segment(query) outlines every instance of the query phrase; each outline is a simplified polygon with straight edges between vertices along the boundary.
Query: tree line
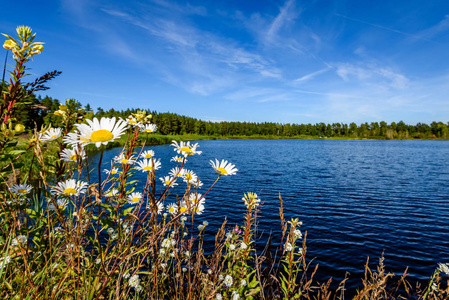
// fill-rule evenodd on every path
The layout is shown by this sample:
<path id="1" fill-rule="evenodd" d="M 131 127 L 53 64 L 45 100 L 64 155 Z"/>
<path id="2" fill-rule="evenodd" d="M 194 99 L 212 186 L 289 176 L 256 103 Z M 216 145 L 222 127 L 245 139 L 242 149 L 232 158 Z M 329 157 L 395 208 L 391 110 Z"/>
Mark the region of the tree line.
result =
<path id="1" fill-rule="evenodd" d="M 193 134 L 213 136 L 267 136 L 290 137 L 341 138 L 395 139 L 449 139 L 449 123 L 438 122 L 434 121 L 430 125 L 423 123 L 412 125 L 405 124 L 403 121 L 388 123 L 384 121 L 378 122 L 366 122 L 359 125 L 353 122 L 349 124 L 339 122 L 330 124 L 323 123 L 307 124 L 284 124 L 269 122 L 258 123 L 254 122 L 229 122 L 225 121 L 219 122 L 205 121 L 190 117 L 168 112 L 162 113 L 149 110 L 144 110 L 153 115 L 152 122 L 158 126 L 158 133 L 165 135 L 176 135 Z M 23 118 L 27 120 L 27 126 L 34 122 L 39 126 L 50 123 L 54 126 L 58 126 L 58 118 L 51 113 L 59 109 L 60 101 L 47 96 L 43 98 L 39 96 L 33 100 L 34 109 L 27 113 L 22 111 Z M 88 103 L 84 108 L 87 118 L 116 117 L 127 118 L 131 113 L 135 113 L 138 109 L 116 110 L 112 108 L 108 110 L 98 107 L 95 112 Z"/>

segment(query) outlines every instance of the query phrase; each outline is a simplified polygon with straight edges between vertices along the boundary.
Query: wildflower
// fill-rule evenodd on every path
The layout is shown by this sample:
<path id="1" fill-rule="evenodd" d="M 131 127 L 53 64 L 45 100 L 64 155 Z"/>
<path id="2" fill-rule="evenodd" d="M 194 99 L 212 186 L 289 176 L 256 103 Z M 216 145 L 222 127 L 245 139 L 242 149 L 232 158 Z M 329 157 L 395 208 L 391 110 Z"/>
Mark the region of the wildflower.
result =
<path id="1" fill-rule="evenodd" d="M 221 282 L 224 278 L 222 274 L 219 274 L 218 278 Z"/>
<path id="2" fill-rule="evenodd" d="M 95 262 L 96 264 L 100 264 L 101 263 L 101 259 L 99 258 L 97 258 Z"/>
<path id="3" fill-rule="evenodd" d="M 0 269 L 3 269 L 6 265 L 10 263 L 11 259 L 10 256 L 4 256 L 6 257 L 1 257 L 0 260 Z"/>
<path id="4" fill-rule="evenodd" d="M 174 203 L 170 204 L 167 207 L 167 211 L 172 215 L 176 214 L 178 210 L 178 208 L 176 204 Z"/>
<path id="5" fill-rule="evenodd" d="M 162 269 L 165 269 L 167 266 L 167 264 L 165 263 L 161 263 L 160 265 Z"/>
<path id="6" fill-rule="evenodd" d="M 173 187 L 177 185 L 177 184 L 173 178 L 169 176 L 167 176 L 159 178 L 162 182 L 164 186 L 166 186 Z"/>
<path id="7" fill-rule="evenodd" d="M 183 222 L 187 221 L 187 217 L 183 216 L 179 219 Z"/>
<path id="8" fill-rule="evenodd" d="M 188 170 L 186 170 L 183 175 L 183 178 L 184 182 L 189 183 L 193 181 L 196 181 L 197 179 L 197 175 L 191 170 L 186 171 Z"/>
<path id="9" fill-rule="evenodd" d="M 169 239 L 164 239 L 161 244 L 161 246 L 165 248 L 169 248 L 171 245 L 171 240 Z"/>
<path id="10" fill-rule="evenodd" d="M 183 236 L 187 236 L 188 235 L 186 231 L 185 233 L 184 231 Z"/>
<path id="11" fill-rule="evenodd" d="M 143 196 L 142 193 L 138 192 L 134 192 L 132 193 L 128 196 L 128 203 L 133 205 L 134 204 L 139 203 Z"/>
<path id="12" fill-rule="evenodd" d="M 188 210 L 186 203 L 187 202 L 182 201 L 184 202 L 181 202 L 178 208 L 178 211 L 182 214 L 186 214 Z"/>
<path id="13" fill-rule="evenodd" d="M 81 140 L 81 137 L 78 131 L 70 133 L 69 133 L 65 136 L 62 138 L 64 144 L 71 146 L 75 148 L 79 146 L 78 145 L 84 146 L 85 145 L 87 141 L 83 140 Z"/>
<path id="14" fill-rule="evenodd" d="M 190 142 L 185 142 L 181 141 L 179 144 L 175 141 L 173 139 L 171 146 L 173 146 L 175 147 L 174 151 L 175 151 L 179 154 L 183 155 L 184 157 L 189 156 L 195 155 L 199 155 L 203 152 L 201 151 L 197 151 L 196 148 L 199 147 L 198 143 L 191 145 Z"/>
<path id="15" fill-rule="evenodd" d="M 170 161 L 176 162 L 178 163 L 182 163 L 184 159 L 185 162 L 188 160 L 186 159 L 182 156 L 175 156 L 173 157 L 172 157 Z"/>
<path id="16" fill-rule="evenodd" d="M 215 300 L 222 300 L 223 298 L 223 296 L 219 293 L 217 293 L 215 298 L 217 299 Z"/>
<path id="17" fill-rule="evenodd" d="M 157 214 L 161 214 L 164 208 L 163 202 L 161 201 L 160 201 L 156 203 L 156 205 L 157 211 L 156 209 Z"/>
<path id="18" fill-rule="evenodd" d="M 129 272 L 128 272 L 126 273 L 125 273 L 123 277 L 124 279 L 128 279 L 130 276 Z"/>
<path id="19" fill-rule="evenodd" d="M 61 128 L 53 128 L 48 130 L 40 137 L 40 139 L 43 143 L 44 142 L 52 141 L 60 137 L 62 132 Z"/>
<path id="20" fill-rule="evenodd" d="M 232 300 L 237 300 L 241 299 L 240 296 L 237 291 L 233 291 L 232 294 Z"/>
<path id="21" fill-rule="evenodd" d="M 109 198 L 117 196 L 119 193 L 120 192 L 116 189 L 113 189 L 109 191 L 105 194 L 106 195 L 104 196 Z"/>
<path id="22" fill-rule="evenodd" d="M 131 165 L 135 163 L 135 158 L 134 160 L 133 156 L 132 156 L 128 158 L 122 153 L 119 155 L 114 157 L 114 161 L 123 165 Z"/>
<path id="23" fill-rule="evenodd" d="M 132 126 L 139 126 L 142 124 L 139 124 L 137 120 L 131 116 L 130 115 L 126 121 L 127 123 L 128 124 Z"/>
<path id="24" fill-rule="evenodd" d="M 70 179 L 63 182 L 58 182 L 56 186 L 52 189 L 51 188 L 51 193 L 54 194 L 66 196 L 70 197 L 71 196 L 78 196 L 82 193 L 85 193 L 88 184 L 85 182 L 81 181 L 77 181 L 74 179 Z"/>
<path id="25" fill-rule="evenodd" d="M 179 169 L 177 166 L 176 168 L 172 168 L 169 173 L 172 177 L 183 177 L 184 173 L 185 173 L 185 169 Z"/>
<path id="26" fill-rule="evenodd" d="M 291 243 L 287 242 L 285 245 L 285 249 L 288 253 L 289 252 L 293 250 L 293 247 Z"/>
<path id="27" fill-rule="evenodd" d="M 221 175 L 226 176 L 231 175 L 235 175 L 238 170 L 234 167 L 236 166 L 230 163 L 229 164 L 227 160 L 222 160 L 220 163 L 216 158 L 214 163 L 211 159 L 210 162 L 210 163 L 214 170 L 221 176 Z"/>
<path id="28" fill-rule="evenodd" d="M 119 170 L 116 168 L 112 168 L 111 170 L 105 169 L 102 171 L 108 175 L 114 175 L 119 173 Z"/>
<path id="29" fill-rule="evenodd" d="M 144 288 L 140 285 L 137 285 L 139 286 L 135 287 L 136 292 L 138 292 L 138 293 Z"/>
<path id="30" fill-rule="evenodd" d="M 153 150 L 147 150 L 143 152 L 142 152 L 140 156 L 140 157 L 145 159 L 149 159 L 153 157 L 154 157 L 155 153 Z"/>
<path id="31" fill-rule="evenodd" d="M 233 281 L 233 279 L 230 275 L 226 275 L 224 279 L 224 284 L 228 287 L 230 287 L 232 285 Z"/>
<path id="32" fill-rule="evenodd" d="M 198 230 L 201 231 L 203 230 L 205 226 L 201 224 L 199 225 L 198 226 Z"/>
<path id="33" fill-rule="evenodd" d="M 132 288 L 137 288 L 140 284 L 140 282 L 139 275 L 136 274 L 134 275 L 130 278 L 128 282 L 129 286 L 134 287 Z"/>
<path id="34" fill-rule="evenodd" d="M 79 150 L 67 148 L 62 151 L 60 156 L 61 160 L 69 162 L 77 162 L 77 161 L 79 157 L 82 161 L 83 160 L 86 158 L 86 154 L 83 148 L 81 148 L 81 152 L 79 154 L 78 151 Z"/>
<path id="35" fill-rule="evenodd" d="M 227 232 L 226 235 L 227 238 L 230 239 L 234 236 L 233 235 L 231 232 Z"/>
<path id="36" fill-rule="evenodd" d="M 248 284 L 247 283 L 245 279 L 242 279 L 240 283 L 241 288 L 242 287 L 244 287 Z"/>
<path id="37" fill-rule="evenodd" d="M 211 269 L 208 269 L 207 272 L 210 276 L 213 272 Z"/>
<path id="38" fill-rule="evenodd" d="M 242 199 L 249 210 L 249 208 L 254 208 L 258 206 L 261 200 L 258 197 L 256 193 L 248 192 L 247 192 Z"/>
<path id="39" fill-rule="evenodd" d="M 240 248 L 244 250 L 245 249 L 247 249 L 247 246 L 243 241 L 240 246 Z"/>
<path id="40" fill-rule="evenodd" d="M 209 224 L 207 221 L 203 221 L 203 225 L 206 226 L 210 225 Z"/>
<path id="41" fill-rule="evenodd" d="M 201 215 L 203 212 L 205 208 L 206 207 L 202 204 L 196 204 L 192 207 L 192 211 L 198 215 Z"/>
<path id="42" fill-rule="evenodd" d="M 114 229 L 110 227 L 107 229 L 107 233 L 110 235 L 112 235 L 114 233 Z"/>
<path id="43" fill-rule="evenodd" d="M 109 237 L 113 240 L 117 239 L 118 236 L 117 233 L 115 233 L 113 234 Z"/>
<path id="44" fill-rule="evenodd" d="M 185 253 L 185 256 L 190 257 L 190 252 L 189 251 L 185 251 L 184 255 Z"/>
<path id="45" fill-rule="evenodd" d="M 439 263 L 438 266 L 437 270 L 440 272 L 444 273 L 449 276 L 449 265 L 447 264 Z"/>
<path id="46" fill-rule="evenodd" d="M 118 138 L 123 134 L 126 129 L 127 125 L 124 121 L 120 119 L 116 122 L 116 118 L 104 118 L 104 117 L 99 120 L 96 117 L 92 120 L 86 119 L 88 124 L 75 124 L 80 133 L 80 140 L 84 141 L 88 144 L 95 144 L 97 148 L 102 145 L 106 145 L 110 142 Z"/>
<path id="47" fill-rule="evenodd" d="M 236 248 L 234 244 L 230 244 L 229 247 L 229 249 L 232 251 L 236 249 L 234 248 Z"/>
<path id="48" fill-rule="evenodd" d="M 187 272 L 187 268 L 183 267 L 185 268 L 182 268 L 182 270 L 183 272 Z"/>
<path id="49" fill-rule="evenodd" d="M 145 124 L 147 125 L 142 125 L 140 128 L 141 131 L 147 133 L 153 133 L 157 131 L 157 126 L 154 124 Z"/>
<path id="50" fill-rule="evenodd" d="M 18 245 L 19 244 L 24 245 L 27 241 L 27 240 L 26 236 L 22 235 L 18 235 L 16 239 L 15 237 L 12 241 L 11 245 L 14 246 Z"/>
<path id="51" fill-rule="evenodd" d="M 141 171 L 144 172 L 151 172 L 154 170 L 152 169 L 157 170 L 160 168 L 161 164 L 160 160 L 145 159 L 143 160 L 138 162 L 137 165 L 136 169 Z"/>
<path id="52" fill-rule="evenodd" d="M 203 185 L 203 183 L 199 180 L 193 181 L 193 180 L 189 182 L 193 187 L 197 188 L 201 188 Z"/>
<path id="53" fill-rule="evenodd" d="M 33 188 L 33 186 L 25 184 L 16 184 L 11 187 L 10 191 L 16 194 L 23 196 L 28 194 Z"/>
<path id="54" fill-rule="evenodd" d="M 295 229 L 293 232 L 294 238 L 296 239 L 300 239 L 302 238 L 302 234 L 300 230 L 299 229 Z"/>

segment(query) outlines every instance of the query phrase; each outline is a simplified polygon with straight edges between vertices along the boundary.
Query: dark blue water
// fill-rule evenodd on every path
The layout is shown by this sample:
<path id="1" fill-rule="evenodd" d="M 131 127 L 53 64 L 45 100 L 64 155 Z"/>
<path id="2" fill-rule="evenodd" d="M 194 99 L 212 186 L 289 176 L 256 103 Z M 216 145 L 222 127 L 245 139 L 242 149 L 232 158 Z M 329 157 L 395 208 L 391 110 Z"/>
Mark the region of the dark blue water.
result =
<path id="1" fill-rule="evenodd" d="M 449 262 L 449 143 L 441 141 L 370 141 L 348 140 L 218 140 L 199 142 L 203 155 L 191 157 L 185 167 L 195 171 L 204 184 L 201 192 L 205 192 L 217 177 L 208 161 L 212 159 L 226 159 L 235 164 L 239 171 L 235 176 L 222 177 L 215 187 L 207 196 L 205 213 L 199 217 L 198 221 L 208 220 L 209 224 L 207 231 L 213 234 L 227 216 L 228 224 L 243 224 L 245 208 L 242 199 L 244 191 L 256 192 L 264 202 L 259 219 L 259 233 L 262 237 L 258 244 L 262 248 L 269 233 L 273 234 L 275 246 L 280 231 L 278 193 L 283 196 L 285 218 L 297 217 L 304 222 L 302 229 L 307 231 L 308 259 L 315 258 L 311 265 L 320 264 L 316 279 L 323 282 L 331 276 L 337 281 L 342 280 L 347 270 L 350 274 L 350 285 L 359 284 L 358 278 L 362 277 L 364 264 L 369 256 L 373 268 L 384 251 L 386 270 L 400 275 L 408 265 L 409 280 L 427 280 L 439 262 Z M 161 177 L 176 165 L 169 159 L 176 154 L 169 145 L 150 147 L 162 161 L 164 167 L 156 174 Z M 118 149 L 105 151 L 104 158 L 105 163 L 118 153 Z M 99 159 L 97 155 L 91 159 Z"/>

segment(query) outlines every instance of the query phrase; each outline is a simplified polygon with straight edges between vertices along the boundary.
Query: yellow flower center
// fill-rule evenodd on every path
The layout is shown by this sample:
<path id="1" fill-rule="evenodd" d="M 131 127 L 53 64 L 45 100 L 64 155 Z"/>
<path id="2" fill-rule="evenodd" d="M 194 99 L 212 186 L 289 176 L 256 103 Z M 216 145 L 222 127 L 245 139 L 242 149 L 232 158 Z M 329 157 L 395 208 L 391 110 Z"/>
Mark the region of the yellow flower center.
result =
<path id="1" fill-rule="evenodd" d="M 170 185 L 171 181 L 170 180 L 166 180 L 165 183 L 166 185 Z"/>
<path id="2" fill-rule="evenodd" d="M 140 200 L 140 198 L 138 197 L 136 197 L 131 200 L 131 201 L 135 203 L 139 202 Z"/>
<path id="3" fill-rule="evenodd" d="M 56 135 L 51 136 L 50 139 L 53 139 L 58 137 L 57 133 Z"/>
<path id="4" fill-rule="evenodd" d="M 181 207 L 180 210 L 181 213 L 185 213 L 187 210 L 187 208 L 185 207 Z"/>
<path id="5" fill-rule="evenodd" d="M 127 159 L 122 159 L 120 162 L 123 164 L 126 164 L 130 161 Z"/>
<path id="6" fill-rule="evenodd" d="M 188 173 L 184 175 L 186 176 L 185 177 L 187 181 L 193 180 L 192 179 L 192 175 Z"/>
<path id="7" fill-rule="evenodd" d="M 145 171 L 151 171 L 152 169 L 152 167 L 151 166 L 147 166 L 142 169 Z"/>
<path id="8" fill-rule="evenodd" d="M 128 120 L 128 123 L 132 123 L 135 124 L 137 122 L 134 120 Z"/>
<path id="9" fill-rule="evenodd" d="M 151 158 L 153 156 L 151 154 L 147 154 L 146 153 L 145 158 Z"/>
<path id="10" fill-rule="evenodd" d="M 90 141 L 94 143 L 101 142 L 105 142 L 109 141 L 113 139 L 113 135 L 109 130 L 101 129 L 93 132 L 92 133 L 90 139 Z"/>
<path id="11" fill-rule="evenodd" d="M 18 191 L 17 189 L 18 193 L 23 193 L 21 194 L 26 193 L 27 193 L 27 190 L 25 189 L 18 189 Z"/>
<path id="12" fill-rule="evenodd" d="M 175 210 L 175 208 L 174 207 L 170 207 L 169 210 L 169 212 L 174 212 Z"/>
<path id="13" fill-rule="evenodd" d="M 69 195 L 73 195 L 77 193 L 76 189 L 72 188 L 66 188 L 63 192 L 64 194 Z"/>
<path id="14" fill-rule="evenodd" d="M 77 160 L 77 156 L 78 155 L 74 154 L 70 156 L 70 160 L 72 161 L 76 161 Z"/>
<path id="15" fill-rule="evenodd" d="M 151 133 L 153 131 L 150 129 L 145 129 L 145 132 L 147 132 Z"/>
<path id="16" fill-rule="evenodd" d="M 181 147 L 179 150 L 179 151 L 188 153 L 192 151 L 191 148 L 184 146 L 186 147 Z"/>
<path id="17" fill-rule="evenodd" d="M 219 172 L 219 174 L 227 174 L 227 173 L 226 169 L 222 168 L 217 168 L 217 169 Z"/>
<path id="18" fill-rule="evenodd" d="M 117 172 L 118 171 L 113 169 L 110 173 L 112 174 L 116 174 Z"/>

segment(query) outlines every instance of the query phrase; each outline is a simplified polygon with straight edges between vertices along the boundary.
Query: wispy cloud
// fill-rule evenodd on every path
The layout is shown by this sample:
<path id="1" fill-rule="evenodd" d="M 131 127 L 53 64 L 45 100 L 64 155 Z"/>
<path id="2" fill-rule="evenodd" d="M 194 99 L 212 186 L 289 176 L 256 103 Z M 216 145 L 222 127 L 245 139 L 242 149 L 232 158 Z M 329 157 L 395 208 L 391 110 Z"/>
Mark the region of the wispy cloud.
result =
<path id="1" fill-rule="evenodd" d="M 416 37 L 421 37 L 419 38 L 424 39 L 428 40 L 433 38 L 440 34 L 445 32 L 449 30 L 449 15 L 445 15 L 444 19 L 443 19 L 437 24 L 416 34 Z"/>
<path id="2" fill-rule="evenodd" d="M 294 17 L 294 16 L 291 12 L 292 7 L 293 9 L 294 4 L 294 0 L 287 0 L 282 8 L 281 8 L 279 13 L 274 20 L 270 24 L 266 33 L 266 41 L 268 42 L 272 42 L 276 37 L 279 31 L 287 22 L 288 21 Z"/>
<path id="3" fill-rule="evenodd" d="M 303 76 L 299 78 L 294 80 L 294 83 L 301 83 L 310 80 L 315 77 L 328 71 L 329 71 L 329 68 L 325 68 L 309 74 Z"/>

